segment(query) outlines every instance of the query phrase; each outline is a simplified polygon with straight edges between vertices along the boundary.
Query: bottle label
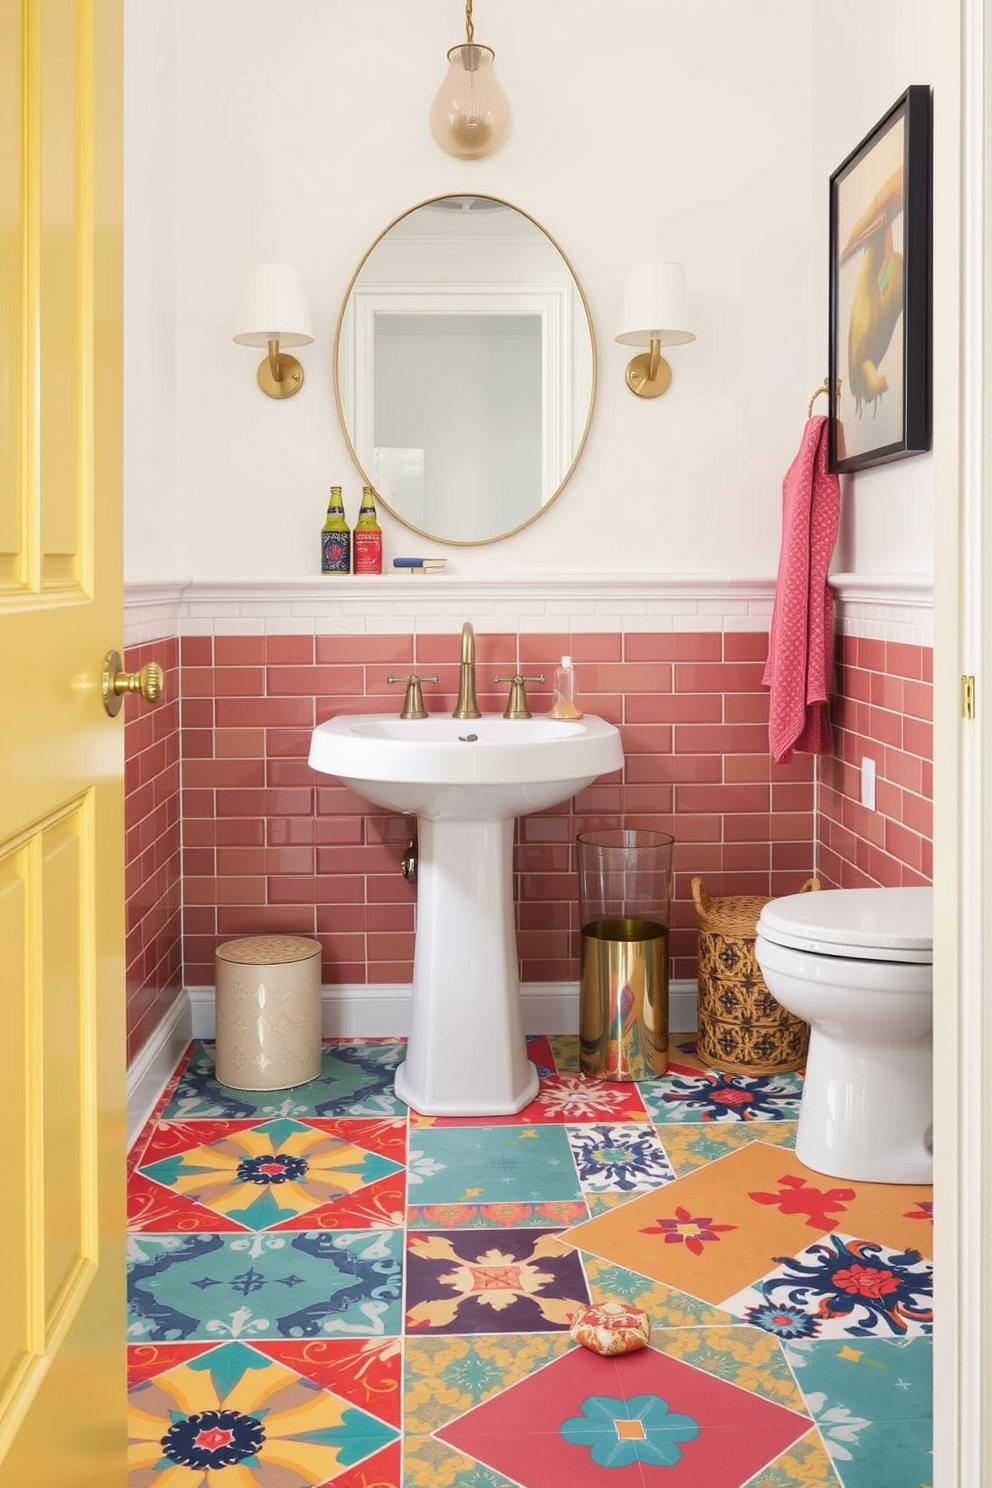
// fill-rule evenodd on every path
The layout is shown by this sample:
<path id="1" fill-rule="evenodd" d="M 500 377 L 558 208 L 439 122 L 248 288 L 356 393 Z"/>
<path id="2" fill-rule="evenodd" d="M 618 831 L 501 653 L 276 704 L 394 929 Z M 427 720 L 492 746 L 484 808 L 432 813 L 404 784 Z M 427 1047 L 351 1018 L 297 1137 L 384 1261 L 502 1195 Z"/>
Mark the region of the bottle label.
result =
<path id="1" fill-rule="evenodd" d="M 332 531 L 322 531 L 322 573 L 351 573 L 350 532 Z"/>
<path id="2" fill-rule="evenodd" d="M 354 567 L 355 574 L 380 574 L 382 570 L 382 530 L 370 529 L 359 530 L 357 526 L 353 534 L 355 560 Z"/>

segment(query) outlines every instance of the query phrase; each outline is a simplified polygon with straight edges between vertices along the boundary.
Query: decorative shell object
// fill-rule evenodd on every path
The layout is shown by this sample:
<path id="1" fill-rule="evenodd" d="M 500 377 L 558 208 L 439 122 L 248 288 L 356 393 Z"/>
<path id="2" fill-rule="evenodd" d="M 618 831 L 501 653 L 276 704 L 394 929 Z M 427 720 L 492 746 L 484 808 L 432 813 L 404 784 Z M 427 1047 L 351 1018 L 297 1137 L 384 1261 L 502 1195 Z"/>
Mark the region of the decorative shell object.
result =
<path id="1" fill-rule="evenodd" d="M 649 1342 L 651 1331 L 650 1319 L 643 1310 L 623 1302 L 611 1301 L 586 1307 L 573 1317 L 569 1335 L 578 1343 L 596 1353 L 606 1356 L 613 1356 L 638 1350 Z"/>

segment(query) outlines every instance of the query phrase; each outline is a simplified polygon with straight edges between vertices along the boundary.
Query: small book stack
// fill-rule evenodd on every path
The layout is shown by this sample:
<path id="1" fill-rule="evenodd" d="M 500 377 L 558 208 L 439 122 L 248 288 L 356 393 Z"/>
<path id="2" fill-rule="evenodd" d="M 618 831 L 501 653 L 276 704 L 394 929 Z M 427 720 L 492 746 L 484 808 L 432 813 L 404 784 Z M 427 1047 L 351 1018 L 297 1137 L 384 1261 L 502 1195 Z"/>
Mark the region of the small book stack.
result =
<path id="1" fill-rule="evenodd" d="M 412 574 L 435 573 L 444 572 L 446 565 L 446 558 L 413 557 L 393 558 L 393 568 L 399 571 Z"/>

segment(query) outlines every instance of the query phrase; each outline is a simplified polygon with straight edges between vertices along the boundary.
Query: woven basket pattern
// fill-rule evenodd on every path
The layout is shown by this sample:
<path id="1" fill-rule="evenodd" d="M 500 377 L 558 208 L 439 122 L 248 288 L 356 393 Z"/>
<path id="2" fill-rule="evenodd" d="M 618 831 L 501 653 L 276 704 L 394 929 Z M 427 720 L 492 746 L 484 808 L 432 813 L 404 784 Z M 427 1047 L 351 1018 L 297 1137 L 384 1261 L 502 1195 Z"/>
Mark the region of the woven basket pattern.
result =
<path id="1" fill-rule="evenodd" d="M 766 1075 L 795 1071 L 805 1063 L 809 1038 L 809 1025 L 783 1008 L 767 989 L 755 956 L 756 922 L 769 897 L 733 896 L 711 899 L 701 879 L 693 878 L 692 887 L 698 922 L 698 1018 L 697 1051 L 699 1058 L 716 1069 L 733 1074 Z M 820 888 L 819 881 L 812 879 L 803 884 L 803 892 Z"/>

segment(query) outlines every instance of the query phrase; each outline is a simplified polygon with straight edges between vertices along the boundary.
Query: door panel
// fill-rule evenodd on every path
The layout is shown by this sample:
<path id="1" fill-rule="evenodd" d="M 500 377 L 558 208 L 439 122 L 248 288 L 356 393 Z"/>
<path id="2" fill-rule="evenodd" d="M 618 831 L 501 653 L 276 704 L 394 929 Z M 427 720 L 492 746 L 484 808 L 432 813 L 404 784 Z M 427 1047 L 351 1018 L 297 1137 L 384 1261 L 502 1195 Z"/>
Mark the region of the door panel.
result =
<path id="1" fill-rule="evenodd" d="M 0 1130 L 4 1147 L 4 1219 L 0 1234 L 0 1488 L 122 1488 L 126 1480 L 125 1421 L 124 1203 L 123 720 L 105 715 L 100 689 L 103 654 L 121 641 L 121 320 L 121 0 L 0 0 L 0 944 L 4 953 Z"/>

